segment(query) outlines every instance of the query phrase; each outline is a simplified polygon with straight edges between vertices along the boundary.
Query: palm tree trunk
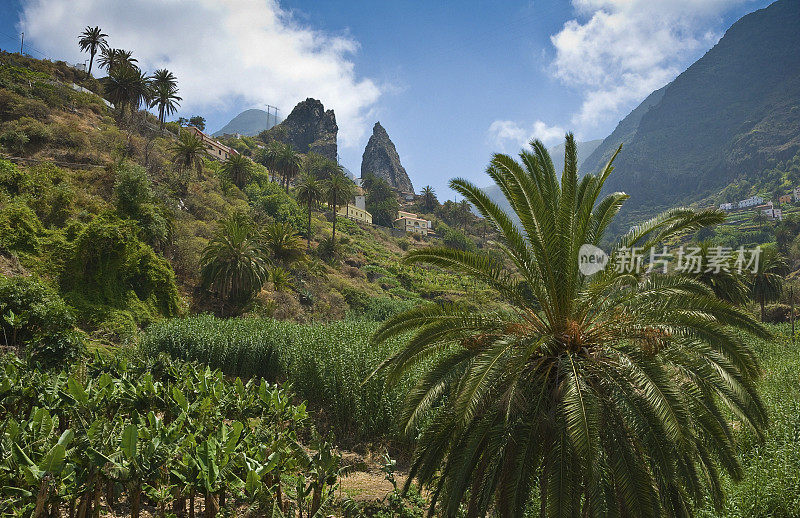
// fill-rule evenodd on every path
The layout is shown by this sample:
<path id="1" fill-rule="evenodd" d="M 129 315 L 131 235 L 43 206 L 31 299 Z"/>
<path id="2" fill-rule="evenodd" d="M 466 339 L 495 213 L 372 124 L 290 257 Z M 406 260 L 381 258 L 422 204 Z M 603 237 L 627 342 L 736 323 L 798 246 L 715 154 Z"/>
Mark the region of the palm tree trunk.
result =
<path id="1" fill-rule="evenodd" d="M 195 493 L 196 495 L 195 489 L 192 489 L 190 493 L 189 500 L 189 518 L 195 518 Z"/>
<path id="2" fill-rule="evenodd" d="M 311 212 L 311 205 L 309 202 L 308 207 L 308 225 L 307 244 L 307 248 L 310 253 L 310 242 L 312 221 Z"/>
<path id="3" fill-rule="evenodd" d="M 337 217 L 337 207 L 336 200 L 334 197 L 333 210 L 333 226 L 332 237 L 332 241 L 335 246 L 336 223 Z"/>
<path id="4" fill-rule="evenodd" d="M 89 68 L 87 73 L 87 77 L 91 77 L 91 73 L 93 64 L 93 60 L 96 53 L 97 52 L 93 51 L 90 54 L 90 61 Z"/>

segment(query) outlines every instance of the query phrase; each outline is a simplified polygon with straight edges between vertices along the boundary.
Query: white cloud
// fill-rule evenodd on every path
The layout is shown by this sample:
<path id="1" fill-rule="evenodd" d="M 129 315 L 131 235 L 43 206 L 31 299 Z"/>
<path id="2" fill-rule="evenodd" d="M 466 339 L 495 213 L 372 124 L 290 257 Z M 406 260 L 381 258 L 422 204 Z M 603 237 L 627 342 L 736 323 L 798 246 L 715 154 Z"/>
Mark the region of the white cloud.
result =
<path id="1" fill-rule="evenodd" d="M 308 97 L 319 98 L 327 109 L 335 109 L 341 143 L 346 146 L 355 146 L 369 127 L 368 119 L 382 89 L 371 79 L 357 77 L 351 57 L 359 45 L 350 37 L 324 33 L 301 25 L 274 0 L 28 0 L 23 7 L 20 23 L 28 41 L 47 54 L 75 62 L 87 59 L 77 49 L 77 36 L 85 25 L 99 25 L 109 36 L 109 45 L 132 50 L 142 66 L 149 71 L 163 66 L 174 72 L 180 81 L 183 112 L 193 112 L 208 108 L 223 109 L 237 101 L 263 107 L 267 103 L 278 106 L 285 117 L 296 103 Z"/>
<path id="2" fill-rule="evenodd" d="M 571 0 L 580 18 L 567 21 L 561 31 L 550 37 L 557 53 L 551 65 L 553 75 L 567 85 L 579 88 L 585 96 L 580 109 L 571 121 L 580 128 L 591 128 L 611 117 L 617 118 L 633 107 L 651 92 L 665 85 L 681 72 L 698 53 L 711 47 L 720 37 L 718 30 L 722 14 L 732 6 L 748 0 Z"/>
<path id="3" fill-rule="evenodd" d="M 495 120 L 490 126 L 488 132 L 490 138 L 494 144 L 500 147 L 505 151 L 511 147 L 515 150 L 526 146 L 532 139 L 538 139 L 548 146 L 559 142 L 564 138 L 565 130 L 558 126 L 551 126 L 540 120 L 535 121 L 532 126 L 528 127 L 523 126 L 516 122 L 508 120 Z"/>

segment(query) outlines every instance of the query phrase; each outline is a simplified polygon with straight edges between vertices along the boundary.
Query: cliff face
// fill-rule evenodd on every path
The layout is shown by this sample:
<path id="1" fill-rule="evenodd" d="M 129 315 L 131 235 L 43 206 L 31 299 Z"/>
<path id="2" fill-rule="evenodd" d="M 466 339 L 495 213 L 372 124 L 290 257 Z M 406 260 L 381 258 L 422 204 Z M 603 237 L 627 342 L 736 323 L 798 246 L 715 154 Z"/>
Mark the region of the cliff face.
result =
<path id="1" fill-rule="evenodd" d="M 333 110 L 325 110 L 321 102 L 315 99 L 308 98 L 296 106 L 285 120 L 267 131 L 264 141 L 277 140 L 291 144 L 300 153 L 306 153 L 313 152 L 335 161 L 337 156 L 337 138 L 338 128 Z"/>
<path id="2" fill-rule="evenodd" d="M 388 184 L 399 191 L 406 192 L 414 192 L 412 184 L 400 160 L 394 144 L 390 139 L 385 129 L 377 122 L 374 126 L 372 135 L 369 140 L 362 157 L 361 174 L 362 178 L 370 174 L 385 180 Z"/>

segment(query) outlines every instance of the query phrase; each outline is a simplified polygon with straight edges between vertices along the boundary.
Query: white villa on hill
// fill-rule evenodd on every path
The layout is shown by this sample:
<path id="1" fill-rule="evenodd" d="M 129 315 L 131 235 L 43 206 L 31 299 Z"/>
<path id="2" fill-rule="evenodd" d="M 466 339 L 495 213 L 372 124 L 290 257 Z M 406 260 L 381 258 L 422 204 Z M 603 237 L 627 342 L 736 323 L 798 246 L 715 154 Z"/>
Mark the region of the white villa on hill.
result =
<path id="1" fill-rule="evenodd" d="M 752 207 L 764 204 L 764 197 L 757 195 L 745 199 L 738 202 L 738 208 L 745 208 Z"/>

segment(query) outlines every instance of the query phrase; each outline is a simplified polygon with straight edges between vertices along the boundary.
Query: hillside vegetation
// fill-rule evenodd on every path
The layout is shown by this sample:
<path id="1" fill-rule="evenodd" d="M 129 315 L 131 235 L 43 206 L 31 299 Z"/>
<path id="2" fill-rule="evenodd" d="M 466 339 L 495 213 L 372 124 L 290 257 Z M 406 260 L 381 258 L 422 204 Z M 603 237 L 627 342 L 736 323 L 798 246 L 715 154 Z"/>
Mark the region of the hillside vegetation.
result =
<path id="1" fill-rule="evenodd" d="M 7 158 L 0 157 L 0 251 L 5 275 L 31 275 L 52 288 L 73 309 L 78 327 L 105 344 L 133 340 L 140 329 L 161 318 L 205 311 L 224 311 L 218 295 L 203 288 L 199 274 L 202 253 L 220 227 L 218 222 L 239 214 L 267 231 L 275 223 L 289 226 L 273 239 L 289 239 L 270 252 L 273 275 L 242 311 L 298 321 L 343 319 L 349 313 L 367 310 L 375 297 L 399 303 L 404 301 L 460 298 L 465 289 L 481 290 L 447 273 L 399 265 L 404 250 L 428 244 L 423 240 L 399 236 L 378 227 L 363 227 L 339 217 L 335 255 L 320 245 L 331 230 L 331 212 L 313 211 L 311 245 L 308 252 L 298 239 L 306 238 L 308 211 L 296 201 L 294 189 L 285 192 L 263 165 L 248 160 L 245 180 L 234 182 L 223 165 L 203 157 L 195 166 L 183 166 L 174 160 L 180 126 L 171 122 L 160 132 L 157 119 L 146 112 L 119 112 L 103 103 L 103 82 L 88 78 L 63 63 L 52 63 L 5 53 L 0 58 L 0 142 Z M 455 232 L 455 239 L 474 247 L 479 237 L 468 238 Z M 473 232 L 480 232 L 471 214 L 467 220 Z M 81 85 L 95 93 L 78 92 L 71 85 Z M 441 210 L 434 198 L 429 212 Z M 449 236 L 446 223 L 442 222 L 445 237 Z"/>

